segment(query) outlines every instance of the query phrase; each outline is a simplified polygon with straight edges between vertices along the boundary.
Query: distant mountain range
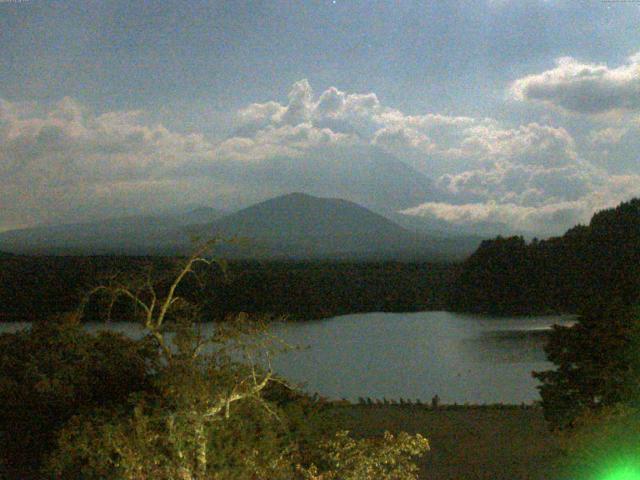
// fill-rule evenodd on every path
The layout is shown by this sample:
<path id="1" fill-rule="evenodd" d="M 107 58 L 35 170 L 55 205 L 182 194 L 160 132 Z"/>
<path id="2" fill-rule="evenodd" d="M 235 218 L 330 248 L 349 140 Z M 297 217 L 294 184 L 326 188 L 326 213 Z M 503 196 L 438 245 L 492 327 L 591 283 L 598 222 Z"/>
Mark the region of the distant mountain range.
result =
<path id="1" fill-rule="evenodd" d="M 82 224 L 46 226 L 0 233 L 0 249 L 17 253 L 92 254 L 169 254 L 189 251 L 191 237 L 209 238 L 214 236 L 223 238 L 240 237 L 243 242 L 225 244 L 216 254 L 232 257 L 308 259 L 313 258 L 329 258 L 460 259 L 472 253 L 482 240 L 476 237 L 449 237 L 412 232 L 385 217 L 350 201 L 317 197 L 300 193 L 292 193 L 265 201 L 225 216 L 212 209 L 202 208 L 179 215 L 129 217 Z"/>
<path id="2" fill-rule="evenodd" d="M 188 236 L 183 232 L 186 226 L 212 222 L 225 214 L 221 211 L 205 207 L 199 207 L 181 214 L 175 213 L 152 216 L 135 216 L 106 219 L 99 221 L 57 225 L 46 225 L 24 229 L 7 231 L 0 233 L 0 249 L 14 253 L 35 254 L 115 254 L 119 253 L 136 255 L 166 253 L 178 251 L 188 244 Z"/>

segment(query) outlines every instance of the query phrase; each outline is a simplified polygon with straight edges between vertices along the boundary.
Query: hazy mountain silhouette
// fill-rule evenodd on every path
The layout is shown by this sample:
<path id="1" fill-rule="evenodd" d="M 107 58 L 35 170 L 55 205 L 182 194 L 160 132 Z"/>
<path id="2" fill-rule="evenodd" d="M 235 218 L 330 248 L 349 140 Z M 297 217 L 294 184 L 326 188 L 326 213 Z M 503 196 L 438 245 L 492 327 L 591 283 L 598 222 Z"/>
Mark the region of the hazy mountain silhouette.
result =
<path id="1" fill-rule="evenodd" d="M 299 157 L 273 157 L 252 166 L 252 174 L 249 179 L 238 164 L 221 162 L 185 171 L 187 175 L 197 175 L 202 173 L 234 182 L 241 176 L 246 189 L 238 194 L 243 200 L 242 205 L 247 206 L 266 199 L 296 191 L 304 192 L 315 196 L 346 199 L 385 215 L 389 212 L 409 208 L 428 201 L 447 201 L 449 194 L 436 186 L 432 180 L 392 155 L 375 146 L 347 146 L 328 150 L 324 149 L 312 150 Z"/>
<path id="2" fill-rule="evenodd" d="M 183 213 L 175 213 L 153 216 L 134 216 L 108 219 L 73 224 L 49 225 L 10 231 L 0 233 L 0 245 L 2 249 L 16 253 L 91 254 L 103 254 L 120 253 L 127 254 L 168 253 L 181 248 L 188 243 L 188 238 L 182 231 L 186 225 L 210 222 L 224 215 L 221 211 L 206 207 L 200 207 Z"/>
<path id="3" fill-rule="evenodd" d="M 480 240 L 471 238 L 445 239 L 411 232 L 385 217 L 355 203 L 343 199 L 321 198 L 301 193 L 292 193 L 262 202 L 225 217 L 209 225 L 200 226 L 192 231 L 203 236 L 238 237 L 248 239 L 247 245 L 242 247 L 228 247 L 227 251 L 233 255 L 300 258 L 327 257 L 358 258 L 362 257 L 399 258 L 443 258 L 462 257 L 469 253 L 479 244 Z"/>
<path id="4" fill-rule="evenodd" d="M 458 259 L 469 255 L 479 244 L 482 239 L 473 237 L 449 237 L 412 232 L 381 215 L 350 201 L 331 198 L 321 198 L 301 193 L 292 193 L 261 202 L 219 219 L 220 212 L 206 208 L 199 208 L 183 214 L 169 214 L 161 216 L 138 216 L 67 225 L 45 226 L 0 233 L 0 249 L 17 253 L 90 254 L 171 254 L 188 252 L 192 245 L 191 238 L 243 238 L 242 244 L 227 242 L 215 253 L 226 257 L 263 258 L 368 258 L 373 259 L 392 258 L 412 260 Z"/>

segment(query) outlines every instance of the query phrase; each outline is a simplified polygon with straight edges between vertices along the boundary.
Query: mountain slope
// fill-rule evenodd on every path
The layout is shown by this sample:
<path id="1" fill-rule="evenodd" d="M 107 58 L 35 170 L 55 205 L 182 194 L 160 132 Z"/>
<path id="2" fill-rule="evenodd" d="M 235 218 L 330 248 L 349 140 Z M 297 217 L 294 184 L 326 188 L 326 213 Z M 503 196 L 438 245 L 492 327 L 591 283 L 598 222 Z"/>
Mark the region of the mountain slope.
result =
<path id="1" fill-rule="evenodd" d="M 182 214 L 175 213 L 158 216 L 136 216 L 107 219 L 99 221 L 37 227 L 10 231 L 0 233 L 0 248 L 14 253 L 95 254 L 121 253 L 126 254 L 169 253 L 188 243 L 188 238 L 183 230 L 185 225 L 210 222 L 220 217 L 221 213 L 214 209 L 201 207 Z"/>
<path id="2" fill-rule="evenodd" d="M 209 225 L 198 227 L 197 232 L 204 236 L 241 237 L 249 239 L 248 247 L 243 249 L 230 247 L 226 252 L 249 256 L 304 258 L 313 257 L 357 257 L 447 258 L 461 254 L 445 249 L 446 242 L 408 231 L 385 217 L 352 202 L 340 199 L 321 198 L 301 193 L 293 193 L 262 202 L 237 212 Z"/>
<path id="3" fill-rule="evenodd" d="M 225 238 L 240 237 L 247 240 L 241 245 L 227 242 L 213 254 L 233 258 L 286 258 L 299 259 L 326 258 L 432 260 L 460 259 L 470 254 L 480 242 L 479 238 L 434 236 L 408 230 L 381 215 L 350 201 L 331 198 L 322 198 L 300 193 L 292 193 L 264 201 L 218 219 L 219 212 L 201 208 L 182 214 L 173 213 L 160 216 L 138 216 L 67 225 L 45 226 L 0 233 L 0 249 L 14 253 L 35 254 L 126 254 L 139 255 L 188 253 L 191 247 L 191 237 L 196 236 L 205 239 L 215 237 Z"/>

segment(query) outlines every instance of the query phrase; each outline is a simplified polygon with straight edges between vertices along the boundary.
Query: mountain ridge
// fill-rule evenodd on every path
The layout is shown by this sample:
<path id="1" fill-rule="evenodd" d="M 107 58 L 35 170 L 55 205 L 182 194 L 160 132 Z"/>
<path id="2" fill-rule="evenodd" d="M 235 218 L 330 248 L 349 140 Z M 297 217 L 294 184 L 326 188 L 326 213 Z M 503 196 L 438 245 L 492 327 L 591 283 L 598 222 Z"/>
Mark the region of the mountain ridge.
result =
<path id="1" fill-rule="evenodd" d="M 339 198 L 316 197 L 303 192 L 293 192 L 263 201 L 209 222 L 195 221 L 190 222 L 182 216 L 178 218 L 144 216 L 115 219 L 92 223 L 41 227 L 0 233 L 0 248 L 21 253 L 52 253 L 79 252 L 86 254 L 118 253 L 145 254 L 172 254 L 189 252 L 191 237 L 209 238 L 214 237 L 252 239 L 242 246 L 232 243 L 224 245 L 213 253 L 222 256 L 252 258 L 358 258 L 447 259 L 460 258 L 474 250 L 480 240 L 461 237 L 452 243 L 451 238 L 435 237 L 409 231 L 386 217 L 356 203 Z"/>

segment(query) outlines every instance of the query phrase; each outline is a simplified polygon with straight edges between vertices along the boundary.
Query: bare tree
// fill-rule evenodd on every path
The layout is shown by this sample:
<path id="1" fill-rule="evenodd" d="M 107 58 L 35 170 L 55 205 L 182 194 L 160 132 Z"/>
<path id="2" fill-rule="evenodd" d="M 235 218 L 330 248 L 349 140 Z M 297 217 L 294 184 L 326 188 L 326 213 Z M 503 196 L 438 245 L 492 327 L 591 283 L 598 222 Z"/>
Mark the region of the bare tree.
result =
<path id="1" fill-rule="evenodd" d="M 191 432 L 182 431 L 180 435 L 191 437 L 196 452 L 175 451 L 175 458 L 180 462 L 179 473 L 182 479 L 204 479 L 207 472 L 207 426 L 216 421 L 229 418 L 232 404 L 252 398 L 274 416 L 278 415 L 263 398 L 261 392 L 272 382 L 285 383 L 275 376 L 271 367 L 270 356 L 274 349 L 280 349 L 283 344 L 267 333 L 265 321 L 249 319 L 246 313 L 213 325 L 210 335 L 203 335 L 199 320 L 199 307 L 177 293 L 187 275 L 193 275 L 203 285 L 197 266 L 211 267 L 215 263 L 226 276 L 227 270 L 226 262 L 208 257 L 207 253 L 219 242 L 214 240 L 202 244 L 178 268 L 164 292 L 157 288 L 150 269 L 145 275 L 124 278 L 115 274 L 108 278 L 106 283 L 96 286 L 88 292 L 79 308 L 80 318 L 91 298 L 103 294 L 107 295 L 109 316 L 115 302 L 123 298 L 131 302 L 139 313 L 144 327 L 157 343 L 163 360 L 163 385 L 182 410 L 167 416 L 166 423 L 168 432 L 177 433 L 177 417 L 184 416 L 181 428 L 189 424 Z"/>

